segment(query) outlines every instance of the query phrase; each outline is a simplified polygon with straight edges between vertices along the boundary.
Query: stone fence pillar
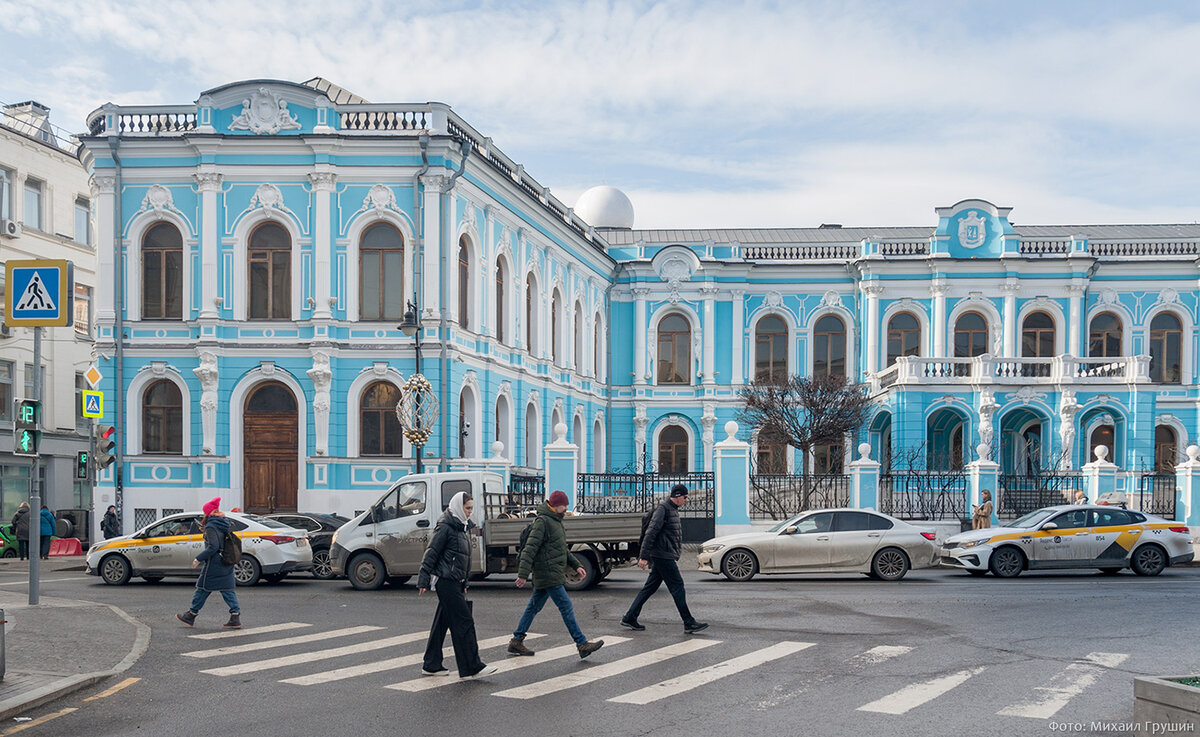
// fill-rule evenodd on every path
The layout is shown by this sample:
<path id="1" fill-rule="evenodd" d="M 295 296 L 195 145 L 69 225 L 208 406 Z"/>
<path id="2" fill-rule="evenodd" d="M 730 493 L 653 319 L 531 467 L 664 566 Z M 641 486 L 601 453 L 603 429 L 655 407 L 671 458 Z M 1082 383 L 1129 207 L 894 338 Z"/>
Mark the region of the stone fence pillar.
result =
<path id="1" fill-rule="evenodd" d="M 1200 448 L 1196 445 L 1189 445 L 1186 450 L 1188 460 L 1176 466 L 1177 493 L 1175 519 L 1184 522 L 1189 526 L 1200 526 Z"/>
<path id="2" fill-rule="evenodd" d="M 570 506 L 574 508 L 576 492 L 576 476 L 578 457 L 578 446 L 566 440 L 567 428 L 565 424 L 559 423 L 553 427 L 554 440 L 544 448 L 545 470 L 546 470 L 545 487 L 547 495 L 556 490 L 561 490 L 567 494 Z"/>
<path id="3" fill-rule="evenodd" d="M 993 504 L 993 511 L 989 522 L 990 526 L 998 526 L 998 512 L 1001 502 L 999 491 L 999 485 L 1000 465 L 988 459 L 990 448 L 987 444 L 980 444 L 976 449 L 978 456 L 977 460 L 967 464 L 968 477 L 967 496 L 967 508 L 964 516 L 972 517 L 975 508 L 982 504 L 982 493 L 986 491 L 990 492 Z"/>
<path id="4" fill-rule="evenodd" d="M 849 507 L 865 509 L 869 508 L 879 510 L 879 495 L 880 463 L 869 458 L 871 447 L 869 443 L 863 443 L 858 446 L 860 458 L 849 463 L 850 491 Z"/>
<path id="5" fill-rule="evenodd" d="M 1114 493 L 1116 489 L 1116 480 L 1117 466 L 1107 460 L 1109 449 L 1103 445 L 1098 445 L 1095 449 L 1095 460 L 1083 466 L 1083 473 L 1084 491 L 1089 503 L 1095 504 L 1099 502 L 1102 495 Z M 1070 499 L 1065 503 L 1071 503 L 1075 499 Z"/>
<path id="6" fill-rule="evenodd" d="M 714 444 L 715 518 L 715 532 L 717 536 L 753 530 L 749 516 L 750 445 L 736 438 L 738 424 L 729 420 L 723 427 L 728 437 Z"/>

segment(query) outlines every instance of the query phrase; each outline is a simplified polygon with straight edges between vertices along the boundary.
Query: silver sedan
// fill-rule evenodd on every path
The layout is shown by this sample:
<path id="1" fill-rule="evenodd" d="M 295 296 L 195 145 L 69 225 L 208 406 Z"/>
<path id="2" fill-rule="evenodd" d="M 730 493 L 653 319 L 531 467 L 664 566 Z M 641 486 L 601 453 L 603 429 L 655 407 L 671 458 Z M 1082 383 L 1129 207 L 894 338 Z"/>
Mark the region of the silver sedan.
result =
<path id="1" fill-rule="evenodd" d="M 811 510 L 784 521 L 765 531 L 730 535 L 713 538 L 703 543 L 698 558 L 699 570 L 715 574 L 722 574 L 731 581 L 748 581 L 758 573 L 776 574 L 859 572 L 881 580 L 894 581 L 903 577 L 910 569 L 931 567 L 937 563 L 939 554 L 933 530 L 920 528 L 898 519 L 877 512 L 857 509 Z"/>

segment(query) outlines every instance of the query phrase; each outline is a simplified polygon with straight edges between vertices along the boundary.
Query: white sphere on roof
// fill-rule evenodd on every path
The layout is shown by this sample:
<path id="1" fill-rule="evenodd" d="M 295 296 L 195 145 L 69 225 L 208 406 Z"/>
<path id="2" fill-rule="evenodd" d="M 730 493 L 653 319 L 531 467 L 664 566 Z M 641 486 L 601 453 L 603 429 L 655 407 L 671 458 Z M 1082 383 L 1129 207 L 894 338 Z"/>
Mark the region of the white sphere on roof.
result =
<path id="1" fill-rule="evenodd" d="M 623 192 L 613 186 L 601 185 L 589 189 L 582 194 L 577 201 L 574 208 L 575 213 L 586 222 L 596 228 L 615 228 L 632 229 L 634 221 L 634 211 L 632 203 Z"/>

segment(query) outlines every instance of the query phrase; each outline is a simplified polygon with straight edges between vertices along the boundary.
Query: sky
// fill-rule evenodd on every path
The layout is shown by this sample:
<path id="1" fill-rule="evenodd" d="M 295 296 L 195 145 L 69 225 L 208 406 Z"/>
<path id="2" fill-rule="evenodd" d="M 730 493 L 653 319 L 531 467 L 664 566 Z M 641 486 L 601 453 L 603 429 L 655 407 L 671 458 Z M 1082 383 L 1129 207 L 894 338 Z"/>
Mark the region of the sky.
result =
<path id="1" fill-rule="evenodd" d="M 1200 60 L 1200 2 L 1059 1 L 723 2 L 537 2 L 341 0 L 330 2 L 0 0 L 7 74 L 0 75 L 0 103 L 38 100 L 51 108 L 52 123 L 72 132 L 82 131 L 87 114 L 107 101 L 125 105 L 192 103 L 202 91 L 242 79 L 273 78 L 300 82 L 320 75 L 374 103 L 444 101 L 569 206 L 591 185 L 611 184 L 631 197 L 637 228 L 678 228 L 936 225 L 935 208 L 975 197 L 1011 208 L 1015 224 L 1190 223 L 1200 218 Z"/>

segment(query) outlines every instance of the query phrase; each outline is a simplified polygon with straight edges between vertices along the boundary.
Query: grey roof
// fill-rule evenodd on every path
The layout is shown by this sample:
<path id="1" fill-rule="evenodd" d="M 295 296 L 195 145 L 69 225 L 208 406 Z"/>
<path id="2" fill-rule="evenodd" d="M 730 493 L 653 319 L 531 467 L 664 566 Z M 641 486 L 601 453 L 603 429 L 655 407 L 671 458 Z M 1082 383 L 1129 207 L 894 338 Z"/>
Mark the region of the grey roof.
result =
<path id="1" fill-rule="evenodd" d="M 612 246 L 632 245 L 639 242 L 647 244 L 697 244 L 709 241 L 714 243 L 769 244 L 836 243 L 857 243 L 866 238 L 887 240 L 918 241 L 926 240 L 934 234 L 935 228 L 924 226 L 906 226 L 797 228 L 685 229 L 641 230 L 615 229 L 598 229 L 601 236 Z M 1028 225 L 1014 226 L 1015 233 L 1022 239 L 1057 239 L 1081 234 L 1093 240 L 1119 240 L 1124 241 L 1190 239 L 1200 239 L 1200 223 L 1187 224 L 1075 225 Z"/>
<path id="2" fill-rule="evenodd" d="M 334 104 L 370 104 L 367 100 L 321 77 L 315 77 L 302 83 L 304 85 L 325 93 Z"/>

